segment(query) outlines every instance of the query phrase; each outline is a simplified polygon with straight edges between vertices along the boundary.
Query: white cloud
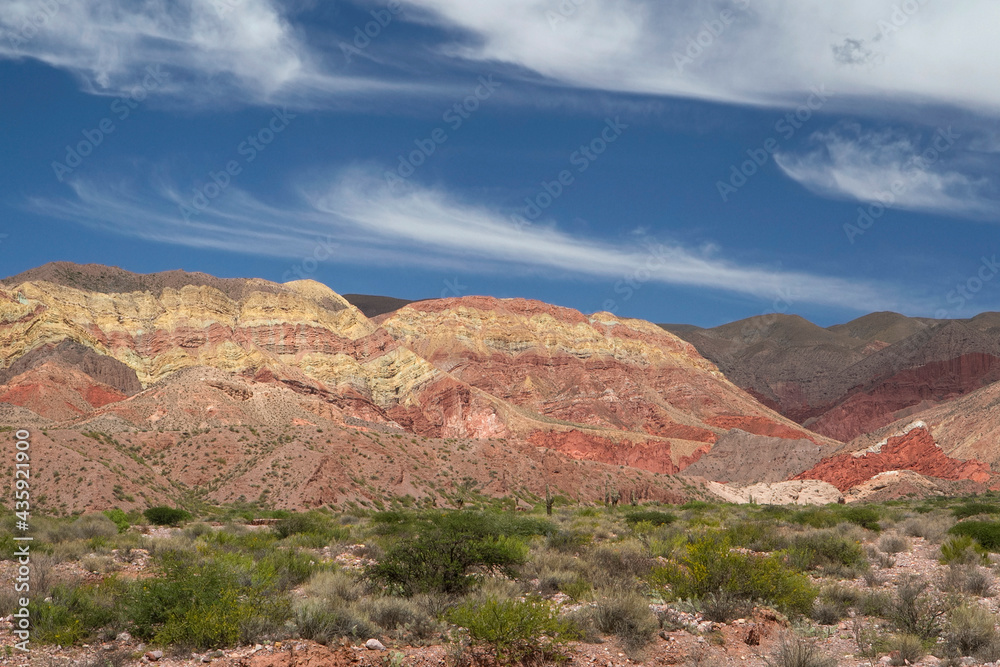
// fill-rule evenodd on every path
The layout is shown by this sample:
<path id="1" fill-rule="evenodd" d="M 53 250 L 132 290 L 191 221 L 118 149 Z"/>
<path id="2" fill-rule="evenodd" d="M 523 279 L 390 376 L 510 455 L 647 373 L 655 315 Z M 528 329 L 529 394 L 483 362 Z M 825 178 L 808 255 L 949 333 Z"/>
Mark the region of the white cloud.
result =
<path id="1" fill-rule="evenodd" d="M 461 201 L 445 191 L 415 187 L 390 188 L 373 172 L 352 168 L 321 189 L 313 189 L 298 208 L 274 208 L 232 187 L 189 222 L 183 219 L 177 205 L 185 202 L 173 188 L 160 184 L 144 190 L 125 180 L 108 187 L 81 180 L 73 182 L 75 197 L 68 199 L 31 199 L 30 207 L 33 211 L 155 241 L 295 259 L 310 255 L 317 244 L 335 242 L 339 247 L 334 261 L 377 263 L 481 273 L 519 270 L 563 277 L 621 280 L 643 269 L 649 272 L 648 281 L 669 285 L 699 287 L 793 303 L 809 303 L 853 309 L 902 309 L 908 305 L 890 289 L 856 280 L 743 265 L 721 258 L 713 247 L 696 250 L 672 244 L 618 244 L 570 235 L 549 224 L 517 227 L 505 213 L 493 208 Z"/>
<path id="2" fill-rule="evenodd" d="M 960 139 L 951 128 L 941 128 L 921 141 L 907 135 L 886 131 L 864 131 L 853 125 L 815 134 L 811 137 L 812 147 L 801 153 L 780 153 L 775 156 L 776 162 L 786 175 L 813 191 L 826 196 L 870 202 L 878 202 L 903 209 L 1000 220 L 1000 204 L 990 180 L 983 176 L 977 177 L 951 169 L 947 166 L 960 150 L 955 144 Z"/>
<path id="3" fill-rule="evenodd" d="M 273 0 L 5 0 L 0 11 L 0 58 L 32 58 L 74 74 L 88 92 L 101 95 L 125 95 L 142 80 L 146 67 L 160 65 L 169 75 L 169 84 L 158 91 L 181 97 L 181 101 L 194 107 L 210 103 L 290 104 L 307 105 L 318 97 L 328 99 L 335 94 L 413 89 L 417 87 L 330 72 Z"/>
<path id="4" fill-rule="evenodd" d="M 850 104 L 852 98 L 905 101 L 918 100 L 1000 112 L 1000 92 L 991 63 L 1000 62 L 1000 43 L 994 36 L 1000 21 L 1000 4 L 992 0 L 939 1 L 923 0 L 699 0 L 475 0 L 403 0 L 406 8 L 422 10 L 424 22 L 449 27 L 463 34 L 442 49 L 443 54 L 479 61 L 498 61 L 524 67 L 567 86 L 769 105 L 793 102 L 813 86 L 823 84 L 838 93 L 838 105 Z"/>

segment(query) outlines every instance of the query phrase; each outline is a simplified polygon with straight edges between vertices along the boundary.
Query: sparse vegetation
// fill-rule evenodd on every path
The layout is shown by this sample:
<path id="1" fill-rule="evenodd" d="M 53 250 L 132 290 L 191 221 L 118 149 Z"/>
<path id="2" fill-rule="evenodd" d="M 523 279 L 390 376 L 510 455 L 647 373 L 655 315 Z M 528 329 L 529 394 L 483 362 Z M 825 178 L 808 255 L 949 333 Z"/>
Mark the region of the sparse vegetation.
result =
<path id="1" fill-rule="evenodd" d="M 708 656 L 726 636 L 704 624 L 787 615 L 801 635 L 815 640 L 787 638 L 767 659 L 774 665 L 829 665 L 821 646 L 831 627 L 853 617 L 859 657 L 874 664 L 889 653 L 894 663 L 913 662 L 925 653 L 1000 657 L 1000 641 L 981 599 L 994 593 L 988 553 L 971 534 L 953 534 L 939 547 L 923 543 L 923 534 L 944 536 L 961 501 L 940 502 L 923 514 L 898 504 L 849 513 L 840 507 L 784 508 L 693 503 L 682 508 L 580 507 L 561 501 L 548 516 L 541 498 L 530 512 L 501 510 L 470 493 L 461 510 L 433 510 L 402 498 L 392 509 L 291 512 L 242 505 L 196 513 L 153 538 L 140 532 L 164 517 L 117 510 L 63 519 L 38 516 L 34 524 L 45 550 L 33 555 L 33 608 L 38 642 L 70 646 L 111 641 L 124 630 L 147 645 L 202 650 L 297 637 L 331 645 L 376 637 L 390 645 L 453 642 L 455 663 L 532 664 L 566 655 L 572 641 L 613 641 L 634 660 L 642 660 L 660 632 L 697 632 L 704 638 L 703 651 Z M 886 587 L 888 562 L 908 549 L 938 568 L 932 577 L 898 577 L 893 588 Z M 89 571 L 90 582 L 61 574 L 61 561 Z M 0 517 L 0 539 L 10 539 L 14 522 L 10 515 Z M 16 601 L 0 597 L 0 612 L 11 612 Z M 144 577 L 124 576 L 137 563 L 147 571 Z M 876 517 L 884 532 L 861 527 Z M 985 524 L 974 518 L 953 526 Z M 572 613 L 563 605 L 584 603 Z M 243 525 L 264 518 L 265 526 Z"/>

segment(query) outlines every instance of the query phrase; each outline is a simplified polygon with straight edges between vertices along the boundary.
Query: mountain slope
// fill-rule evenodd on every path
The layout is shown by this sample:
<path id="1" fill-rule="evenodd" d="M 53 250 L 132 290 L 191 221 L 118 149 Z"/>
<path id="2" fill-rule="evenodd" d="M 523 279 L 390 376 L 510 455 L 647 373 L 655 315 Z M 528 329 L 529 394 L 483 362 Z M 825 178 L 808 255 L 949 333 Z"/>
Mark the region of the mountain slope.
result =
<path id="1" fill-rule="evenodd" d="M 718 364 L 729 379 L 781 413 L 816 432 L 845 441 L 904 418 L 918 410 L 954 399 L 1000 380 L 1000 315 L 990 312 L 968 320 L 934 320 L 906 317 L 893 313 L 875 313 L 845 324 L 824 329 L 795 316 L 779 315 L 761 316 L 711 329 L 674 326 L 676 334 L 692 343 L 703 355 Z"/>
<path id="2" fill-rule="evenodd" d="M 164 495 L 194 492 L 215 503 L 243 498 L 282 504 L 364 501 L 405 494 L 432 501 L 460 483 L 459 470 L 468 470 L 471 484 L 497 494 L 504 488 L 536 493 L 550 480 L 529 474 L 543 460 L 560 469 L 579 471 L 559 483 L 563 492 L 589 497 L 627 488 L 631 497 L 675 497 L 684 484 L 665 476 L 693 462 L 733 426 L 768 436 L 810 439 L 825 446 L 837 444 L 809 432 L 763 406 L 735 386 L 691 346 L 652 324 L 602 313 L 591 316 L 537 302 L 474 297 L 412 303 L 372 320 L 328 287 L 309 280 L 280 284 L 178 272 L 138 276 L 112 267 L 60 263 L 31 270 L 0 283 L 0 415 L 65 435 L 52 448 L 79 442 L 101 451 L 74 450 L 116 475 L 118 491 L 108 500 L 106 472 L 100 479 L 101 502 L 141 502 L 130 479 L 160 478 L 144 502 L 160 501 Z M 447 466 L 395 463 L 404 450 L 418 458 L 448 443 Z M 62 509 L 86 506 L 79 484 L 74 491 L 52 487 Z M 498 469 L 482 465 L 487 451 L 515 477 L 495 480 Z M 399 440 L 395 449 L 370 449 L 371 438 Z M 293 459 L 267 463 L 260 457 L 280 449 Z"/>

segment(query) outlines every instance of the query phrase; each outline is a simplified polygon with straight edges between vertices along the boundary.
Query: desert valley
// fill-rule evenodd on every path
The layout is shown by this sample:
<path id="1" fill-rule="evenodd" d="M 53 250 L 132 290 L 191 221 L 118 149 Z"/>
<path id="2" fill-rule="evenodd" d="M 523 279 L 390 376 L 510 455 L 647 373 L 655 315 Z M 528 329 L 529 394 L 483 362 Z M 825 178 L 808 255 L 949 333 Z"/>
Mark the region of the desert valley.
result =
<path id="1" fill-rule="evenodd" d="M 315 281 L 277 283 L 177 271 L 142 275 L 107 266 L 54 263 L 0 281 L 0 426 L 7 438 L 30 439 L 35 578 L 44 578 L 45 599 L 31 602 L 36 638 L 49 665 L 212 662 L 246 666 L 538 662 L 562 657 L 590 663 L 821 665 L 838 651 L 848 663 L 987 659 L 1000 640 L 964 638 L 959 622 L 983 625 L 977 608 L 995 612 L 989 573 L 996 537 L 1000 370 L 1000 315 L 942 322 L 881 312 L 825 329 L 791 315 L 769 315 L 709 329 L 590 314 L 531 300 L 470 297 L 415 301 L 338 293 Z M 540 623 L 528 641 L 506 643 L 475 627 L 484 608 L 491 614 L 527 614 Z M 175 598 L 191 576 L 207 578 L 211 600 Z M 13 484 L 4 496 L 7 544 L 19 533 Z M 116 598 L 130 601 L 120 616 L 107 607 Z M 954 597 L 948 610 L 935 607 L 940 594 Z M 271 584 L 257 590 L 264 562 Z M 14 456 L 0 466 L 13 480 Z"/>

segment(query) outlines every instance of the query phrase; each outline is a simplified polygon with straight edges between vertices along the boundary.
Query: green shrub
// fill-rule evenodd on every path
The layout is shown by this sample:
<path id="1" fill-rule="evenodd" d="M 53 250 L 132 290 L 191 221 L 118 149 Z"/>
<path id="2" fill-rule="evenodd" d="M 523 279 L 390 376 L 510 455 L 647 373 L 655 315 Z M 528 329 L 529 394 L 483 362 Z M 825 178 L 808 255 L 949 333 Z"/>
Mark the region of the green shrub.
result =
<path id="1" fill-rule="evenodd" d="M 959 519 L 963 519 L 982 514 L 1000 514 L 1000 506 L 991 503 L 973 502 L 967 502 L 967 503 L 957 506 L 952 509 L 952 515 Z"/>
<path id="2" fill-rule="evenodd" d="M 295 613 L 295 622 L 299 636 L 323 644 L 329 644 L 335 640 L 346 637 L 356 639 L 366 638 L 377 634 L 378 628 L 360 613 L 347 606 L 331 606 L 315 600 L 307 600 L 298 606 Z"/>
<path id="3" fill-rule="evenodd" d="M 77 518 L 71 526 L 72 533 L 79 538 L 91 540 L 98 539 L 107 539 L 116 535 L 120 532 L 117 525 L 108 517 L 102 513 L 92 513 L 83 515 Z"/>
<path id="4" fill-rule="evenodd" d="M 629 513 L 625 515 L 625 520 L 628 524 L 633 525 L 639 523 L 647 523 L 656 526 L 668 525 L 677 521 L 677 516 L 672 513 L 654 510 L 643 510 Z"/>
<path id="5" fill-rule="evenodd" d="M 845 520 L 866 529 L 878 533 L 881 529 L 879 522 L 880 516 L 878 511 L 873 507 L 855 507 L 847 507 L 839 511 L 840 516 Z"/>
<path id="6" fill-rule="evenodd" d="M 973 595 L 977 597 L 989 597 L 992 584 L 992 578 L 988 571 L 973 564 L 965 564 L 953 563 L 949 566 L 941 586 L 944 591 Z"/>
<path id="7" fill-rule="evenodd" d="M 928 592 L 929 584 L 915 577 L 909 577 L 898 585 L 895 598 L 889 610 L 889 618 L 901 632 L 918 636 L 923 640 L 929 640 L 939 636 L 941 620 L 947 611 L 946 601 Z"/>
<path id="8" fill-rule="evenodd" d="M 129 585 L 112 577 L 99 584 L 78 585 L 64 584 L 55 586 L 48 597 L 41 601 L 32 600 L 29 607 L 33 620 L 34 631 L 33 638 L 42 643 L 56 644 L 67 646 L 86 641 L 106 641 L 115 637 L 118 632 L 125 629 L 128 616 L 119 601 L 128 594 Z"/>
<path id="9" fill-rule="evenodd" d="M 804 570 L 812 570 L 822 568 L 836 570 L 841 567 L 854 568 L 863 568 L 868 564 L 861 544 L 846 537 L 833 529 L 806 532 L 794 537 L 788 553 L 790 563 Z"/>
<path id="10" fill-rule="evenodd" d="M 654 586 L 668 586 L 673 596 L 680 599 L 691 598 L 702 599 L 712 593 L 727 592 L 749 601 L 762 600 L 788 613 L 809 614 L 812 609 L 816 593 L 806 577 L 790 569 L 780 555 L 760 556 L 735 552 L 730 549 L 728 542 L 716 535 L 708 535 L 688 544 L 679 561 L 657 569 L 649 579 Z"/>
<path id="11" fill-rule="evenodd" d="M 516 576 L 515 567 L 525 562 L 528 549 L 522 540 L 509 534 L 537 530 L 539 525 L 514 522 L 485 513 L 451 512 L 432 516 L 411 539 L 401 539 L 391 546 L 384 557 L 366 570 L 366 576 L 375 583 L 404 596 L 425 592 L 461 593 L 469 589 L 476 579 L 470 572 L 474 567 L 478 572 Z"/>
<path id="12" fill-rule="evenodd" d="M 619 589 L 606 591 L 589 610 L 593 623 L 601 632 L 617 636 L 628 653 L 632 655 L 653 640 L 660 624 L 650 609 L 648 601 L 644 597 L 633 591 L 624 591 Z"/>
<path id="13" fill-rule="evenodd" d="M 836 667 L 837 663 L 836 659 L 823 653 L 815 642 L 795 637 L 783 636 L 771 656 L 766 661 L 769 667 Z"/>
<path id="14" fill-rule="evenodd" d="M 889 664 L 900 667 L 915 664 L 923 658 L 926 652 L 923 641 L 919 636 L 908 634 L 901 634 L 890 637 L 886 643 L 885 649 L 892 654 L 892 658 Z"/>
<path id="15" fill-rule="evenodd" d="M 985 521 L 964 521 L 953 526 L 948 532 L 953 535 L 960 536 L 967 536 L 972 538 L 988 551 L 995 552 L 1000 551 L 1000 523 Z"/>
<path id="16" fill-rule="evenodd" d="M 126 604 L 134 624 L 132 631 L 138 638 L 163 644 L 176 644 L 197 648 L 207 648 L 231 645 L 252 639 L 249 634 L 262 628 L 276 628 L 291 616 L 289 600 L 281 584 L 288 585 L 296 579 L 281 571 L 288 558 L 277 553 L 270 557 L 258 560 L 244 554 L 218 553 L 199 557 L 190 552 L 166 552 L 158 558 L 160 573 L 156 577 L 139 580 Z"/>
<path id="17" fill-rule="evenodd" d="M 964 605 L 954 609 L 950 614 L 945 634 L 945 638 L 947 643 L 957 649 L 961 656 L 973 655 L 992 643 L 996 638 L 995 619 L 994 615 L 984 608 L 977 605 Z"/>
<path id="18" fill-rule="evenodd" d="M 878 548 L 883 552 L 887 554 L 896 554 L 909 550 L 909 544 L 905 537 L 897 534 L 886 534 L 881 537 L 878 543 Z"/>
<path id="19" fill-rule="evenodd" d="M 561 530 L 548 535 L 547 543 L 550 548 L 563 552 L 575 552 L 584 548 L 589 545 L 592 539 L 592 535 L 582 532 L 567 530 Z"/>
<path id="20" fill-rule="evenodd" d="M 978 563 L 984 565 L 990 565 L 989 551 L 968 535 L 961 535 L 950 538 L 942 544 L 940 563 L 945 564 L 969 564 Z"/>
<path id="21" fill-rule="evenodd" d="M 724 623 L 738 618 L 750 616 L 754 608 L 752 602 L 741 598 L 734 593 L 727 591 L 711 592 L 701 600 L 701 611 L 704 618 L 710 621 Z"/>
<path id="22" fill-rule="evenodd" d="M 559 659 L 564 657 L 564 643 L 579 637 L 579 633 L 572 623 L 560 617 L 555 605 L 543 599 L 499 599 L 491 597 L 482 602 L 467 602 L 453 609 L 448 615 L 448 621 L 467 629 L 474 649 L 479 648 L 487 650 L 499 665 L 509 665 L 527 662 L 530 658 Z"/>
<path id="23" fill-rule="evenodd" d="M 191 514 L 184 510 L 165 506 L 155 506 L 145 510 L 143 514 L 150 523 L 161 526 L 175 526 L 182 522 L 191 519 Z"/>
<path id="24" fill-rule="evenodd" d="M 763 552 L 770 552 L 788 548 L 789 540 L 779 532 L 779 528 L 773 520 L 762 520 L 756 519 L 739 522 L 729 527 L 725 534 L 730 541 L 732 545 L 747 548 L 754 551 Z"/>

